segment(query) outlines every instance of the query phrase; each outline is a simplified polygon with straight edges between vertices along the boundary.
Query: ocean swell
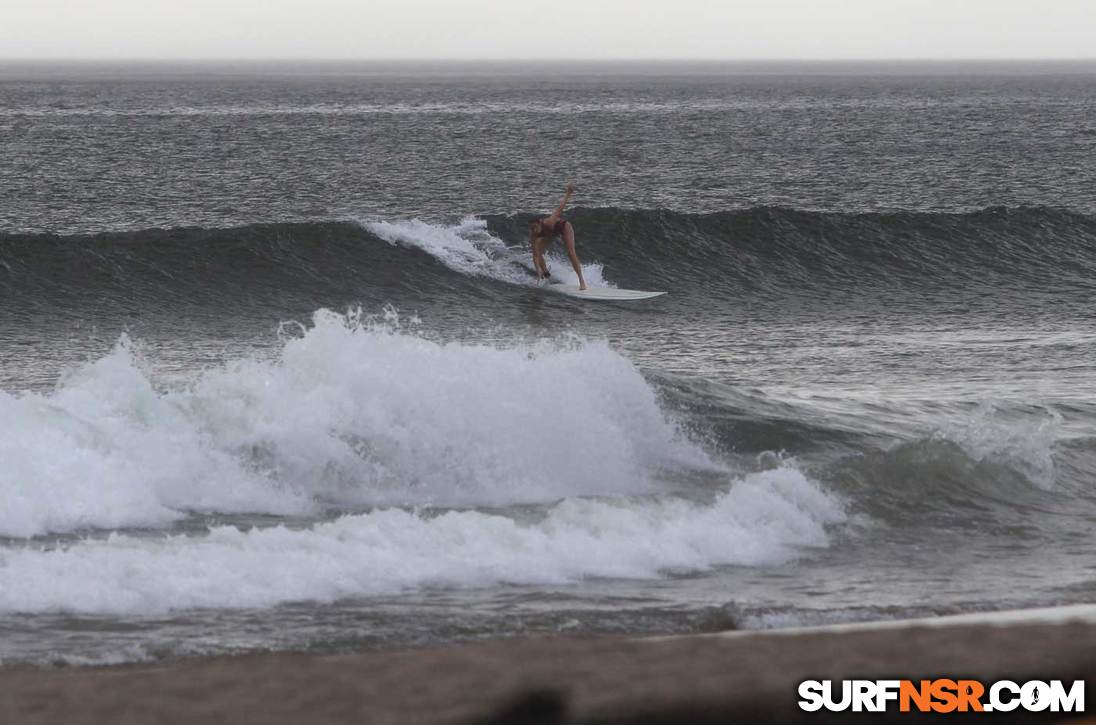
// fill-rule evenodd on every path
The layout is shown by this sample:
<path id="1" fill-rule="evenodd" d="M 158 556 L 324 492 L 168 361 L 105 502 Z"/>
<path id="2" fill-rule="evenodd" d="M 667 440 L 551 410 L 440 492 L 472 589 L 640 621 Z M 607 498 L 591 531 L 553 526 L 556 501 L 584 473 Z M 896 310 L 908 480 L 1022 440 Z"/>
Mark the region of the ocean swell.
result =
<path id="1" fill-rule="evenodd" d="M 1049 294 L 1061 305 L 1074 293 L 1091 294 L 1096 273 L 1096 217 L 1050 208 L 996 208 L 966 213 L 830 213 L 777 208 L 760 208 L 704 214 L 604 208 L 571 211 L 587 279 L 594 284 L 646 289 L 672 289 L 679 295 L 703 289 L 706 300 L 759 301 L 809 297 L 834 302 L 868 297 L 917 303 L 938 299 L 978 301 L 991 294 L 998 305 Z M 48 307 L 82 305 L 222 305 L 231 301 L 272 307 L 354 301 L 398 304 L 403 299 L 458 297 L 470 302 L 532 285 L 528 247 L 528 215 L 465 217 L 455 222 L 369 218 L 353 221 L 267 224 L 228 229 L 178 229 L 71 236 L 0 234 L 0 298 Z M 574 281 L 569 264 L 558 245 L 551 251 L 553 271 L 562 281 Z"/>

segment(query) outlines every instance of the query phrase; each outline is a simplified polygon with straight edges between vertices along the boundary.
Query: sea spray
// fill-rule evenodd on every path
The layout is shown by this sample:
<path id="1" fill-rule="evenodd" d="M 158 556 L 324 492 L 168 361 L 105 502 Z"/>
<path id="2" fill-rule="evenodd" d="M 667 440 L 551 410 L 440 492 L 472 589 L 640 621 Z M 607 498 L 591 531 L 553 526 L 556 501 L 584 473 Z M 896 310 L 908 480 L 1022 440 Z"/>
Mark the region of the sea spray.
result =
<path id="1" fill-rule="evenodd" d="M 364 220 L 360 222 L 364 228 L 390 243 L 419 248 L 450 268 L 461 273 L 487 277 L 516 284 L 530 285 L 536 283 L 528 268 L 523 268 L 523 263 L 531 266 L 530 247 L 512 247 L 488 230 L 487 223 L 481 219 L 469 216 L 452 225 L 430 223 L 418 219 L 404 220 Z M 558 248 L 549 247 L 547 254 L 553 277 L 560 282 L 574 284 L 578 281 L 569 262 Z M 592 287 L 614 286 L 604 278 L 602 264 L 587 263 L 583 265 L 584 278 Z"/>
<path id="2" fill-rule="evenodd" d="M 74 371 L 51 393 L 0 394 L 0 492 L 6 504 L 0 514 L 0 535 L 20 537 L 90 528 L 162 526 L 191 512 L 310 514 L 322 509 L 399 505 L 497 505 L 551 501 L 570 496 L 658 491 L 659 471 L 683 467 L 718 468 L 660 407 L 656 392 L 629 360 L 601 341 L 543 342 L 500 347 L 453 342 L 441 344 L 393 323 L 320 310 L 301 336 L 287 336 L 276 360 L 241 359 L 203 373 L 193 384 L 181 389 L 159 390 L 138 363 L 126 337 L 109 354 Z"/>
<path id="3" fill-rule="evenodd" d="M 1032 416 L 1028 410 L 1024 417 L 1011 417 L 991 402 L 983 402 L 967 417 L 949 422 L 935 433 L 935 438 L 954 441 L 976 461 L 991 461 L 1005 465 L 1021 473 L 1030 482 L 1040 488 L 1048 490 L 1054 487 L 1056 476 L 1054 449 L 1062 419 L 1060 414 L 1051 409 L 1042 410 L 1042 415 Z"/>

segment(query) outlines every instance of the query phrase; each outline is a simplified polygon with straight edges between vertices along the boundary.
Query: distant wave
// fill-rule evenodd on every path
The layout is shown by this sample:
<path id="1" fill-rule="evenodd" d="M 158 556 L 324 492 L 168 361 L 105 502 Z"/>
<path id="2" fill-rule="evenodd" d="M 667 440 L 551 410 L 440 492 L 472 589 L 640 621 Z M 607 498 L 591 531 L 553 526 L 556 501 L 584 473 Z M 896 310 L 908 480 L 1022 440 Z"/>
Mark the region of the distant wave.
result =
<path id="1" fill-rule="evenodd" d="M 996 208 L 962 214 L 910 213 L 837 214 L 768 207 L 706 214 L 605 208 L 576 210 L 569 215 L 576 227 L 586 275 L 595 284 L 677 290 L 706 297 L 711 305 L 727 299 L 757 300 L 810 297 L 835 303 L 865 297 L 925 301 L 925 294 L 978 298 L 997 293 L 997 304 L 1006 304 L 1014 292 L 1055 296 L 1096 289 L 1096 217 L 1051 208 Z M 172 304 L 178 301 L 246 299 L 252 304 L 277 306 L 298 298 L 312 304 L 360 299 L 398 303 L 404 295 L 496 295 L 532 282 L 528 268 L 527 216 L 488 216 L 450 224 L 415 220 L 383 220 L 256 225 L 227 229 L 187 228 L 78 236 L 0 235 L 0 298 L 17 298 L 29 305 L 80 303 Z M 552 271 L 565 280 L 574 274 L 557 247 Z"/>
<path id="2" fill-rule="evenodd" d="M 757 208 L 709 214 L 684 214 L 670 211 L 609 209 L 579 210 L 571 215 L 583 244 L 607 268 L 638 276 L 644 284 L 666 287 L 688 283 L 738 298 L 792 293 L 813 296 L 840 294 L 887 296 L 907 290 L 920 294 L 927 290 L 965 291 L 1015 285 L 1034 286 L 1050 284 L 1056 292 L 1073 285 L 1091 291 L 1096 285 L 1096 217 L 1048 208 L 995 208 L 961 214 L 925 213 L 827 213 L 777 208 Z M 489 225 L 505 237 L 519 234 L 525 218 L 488 218 Z"/>

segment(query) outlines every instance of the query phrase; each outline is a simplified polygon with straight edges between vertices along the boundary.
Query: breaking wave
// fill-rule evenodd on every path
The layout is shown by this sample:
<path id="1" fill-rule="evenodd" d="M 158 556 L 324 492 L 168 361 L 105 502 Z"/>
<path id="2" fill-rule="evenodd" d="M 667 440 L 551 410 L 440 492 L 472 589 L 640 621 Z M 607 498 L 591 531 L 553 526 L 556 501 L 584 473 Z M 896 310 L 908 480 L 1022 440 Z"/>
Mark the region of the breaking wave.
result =
<path id="1" fill-rule="evenodd" d="M 110 354 L 72 371 L 51 393 L 0 394 L 0 497 L 0 536 L 19 537 L 81 529 L 164 525 L 193 512 L 311 513 L 324 508 L 387 505 L 497 505 L 549 501 L 573 495 L 632 494 L 652 490 L 662 468 L 715 466 L 660 407 L 656 392 L 629 360 L 602 343 L 575 340 L 498 346 L 436 342 L 401 327 L 399 323 L 320 311 L 298 337 L 290 337 L 275 360 L 242 359 L 204 373 L 195 383 L 177 390 L 158 390 L 143 370 L 134 344 L 124 337 Z"/>
<path id="2" fill-rule="evenodd" d="M 636 288 L 702 291 L 706 305 L 727 301 L 816 297 L 835 303 L 871 296 L 914 303 L 941 298 L 979 300 L 993 293 L 996 306 L 1029 299 L 1031 295 L 1051 295 L 1062 305 L 1073 292 L 1091 293 L 1096 273 L 1096 217 L 1051 208 L 996 208 L 967 213 L 828 213 L 776 208 L 761 208 L 705 214 L 604 208 L 576 210 L 568 216 L 575 222 L 585 275 L 592 283 Z M 151 306 L 246 299 L 251 304 L 283 308 L 296 302 L 316 307 L 336 300 L 399 304 L 405 298 L 424 295 L 462 298 L 470 302 L 530 284 L 527 215 L 466 217 L 455 223 L 420 220 L 364 219 L 360 221 L 268 224 L 228 229 L 163 229 L 82 236 L 0 235 L 0 298 L 10 295 L 34 304 L 137 302 Z M 552 271 L 565 282 L 574 274 L 557 245 Z"/>
<path id="3" fill-rule="evenodd" d="M 606 500 L 567 499 L 549 508 L 539 520 L 524 523 L 504 515 L 474 511 L 454 511 L 432 517 L 395 508 L 349 516 L 303 529 L 214 527 L 201 536 L 140 537 L 121 534 L 53 549 L 0 549 L 0 611 L 141 614 L 196 608 L 262 608 L 295 601 L 327 602 L 427 588 L 466 588 L 505 584 L 558 585 L 589 578 L 654 578 L 670 573 L 698 572 L 722 565 L 755 565 L 779 563 L 797 555 L 800 548 L 828 545 L 826 526 L 844 521 L 842 503 L 795 470 L 786 468 L 749 475 L 704 505 L 674 497 Z"/>

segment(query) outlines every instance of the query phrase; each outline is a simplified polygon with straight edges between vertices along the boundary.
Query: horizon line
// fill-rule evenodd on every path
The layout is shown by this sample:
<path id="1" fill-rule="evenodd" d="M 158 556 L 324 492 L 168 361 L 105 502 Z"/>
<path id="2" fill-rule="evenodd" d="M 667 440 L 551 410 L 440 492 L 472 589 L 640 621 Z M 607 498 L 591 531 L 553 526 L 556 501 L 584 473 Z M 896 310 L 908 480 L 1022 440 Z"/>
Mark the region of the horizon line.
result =
<path id="1" fill-rule="evenodd" d="M 1017 62 L 1096 62 L 1096 57 L 1005 57 L 1001 56 L 985 57 L 794 57 L 768 58 L 746 57 L 725 58 L 651 57 L 589 58 L 475 57 L 462 58 L 450 57 L 427 58 L 423 57 L 331 57 L 255 56 L 233 57 L 224 56 L 164 57 L 130 56 L 123 57 L 61 56 L 0 56 L 0 62 L 85 62 L 89 63 L 108 62 L 124 63 L 139 62 L 288 62 L 323 63 L 541 63 L 564 64 L 587 63 L 833 63 L 904 62 L 925 62 L 929 63 L 968 62 L 1008 63 Z"/>

